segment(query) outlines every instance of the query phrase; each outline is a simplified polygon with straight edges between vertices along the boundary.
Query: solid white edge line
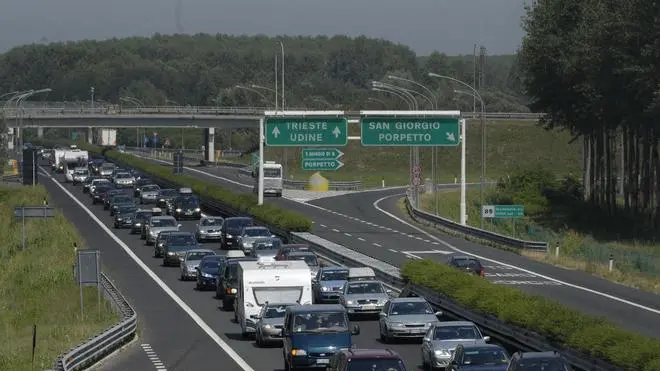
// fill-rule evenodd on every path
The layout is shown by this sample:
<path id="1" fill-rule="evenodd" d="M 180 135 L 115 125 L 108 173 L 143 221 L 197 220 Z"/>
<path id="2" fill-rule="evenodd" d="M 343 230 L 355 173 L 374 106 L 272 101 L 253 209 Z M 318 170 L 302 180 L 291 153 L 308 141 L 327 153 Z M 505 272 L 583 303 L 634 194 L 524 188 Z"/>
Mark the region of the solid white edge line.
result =
<path id="1" fill-rule="evenodd" d="M 134 253 L 127 244 L 126 244 L 118 237 L 90 210 L 68 190 L 63 186 L 52 176 L 48 175 L 48 178 L 52 181 L 82 209 L 108 234 L 143 271 L 182 309 L 186 312 L 195 323 L 219 346 L 235 361 L 242 370 L 247 371 L 255 371 L 245 360 L 228 345 L 225 341 L 221 339 L 217 333 L 191 308 Z"/>
<path id="2" fill-rule="evenodd" d="M 374 208 L 391 218 L 420 232 L 432 239 L 459 253 L 473 256 L 485 261 L 498 264 L 504 266 L 523 272 L 536 275 L 538 277 L 576 289 L 580 290 L 631 306 L 656 314 L 660 314 L 660 310 L 652 308 L 609 294 L 604 293 L 585 287 L 570 283 L 544 275 L 538 273 L 533 271 L 522 268 L 496 260 L 484 257 L 464 251 L 416 226 L 379 207 L 379 203 L 386 199 L 394 197 L 399 197 L 405 194 L 400 194 L 398 195 L 391 195 L 380 198 L 373 203 Z"/>

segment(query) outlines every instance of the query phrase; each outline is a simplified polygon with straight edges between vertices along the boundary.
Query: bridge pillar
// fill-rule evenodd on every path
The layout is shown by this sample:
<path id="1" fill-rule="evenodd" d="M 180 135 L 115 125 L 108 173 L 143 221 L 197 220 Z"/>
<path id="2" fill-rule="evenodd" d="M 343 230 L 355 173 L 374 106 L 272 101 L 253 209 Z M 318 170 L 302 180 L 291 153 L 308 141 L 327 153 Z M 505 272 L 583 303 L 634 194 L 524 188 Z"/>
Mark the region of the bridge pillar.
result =
<path id="1" fill-rule="evenodd" d="M 215 162 L 215 150 L 214 146 L 215 134 L 215 128 L 206 128 L 204 134 L 205 152 L 204 157 L 205 161 L 210 162 Z"/>
<path id="2" fill-rule="evenodd" d="M 43 130 L 45 128 L 41 127 L 38 127 L 37 130 L 37 137 L 39 138 L 43 138 L 44 133 Z"/>
<path id="3" fill-rule="evenodd" d="M 93 129 L 92 127 L 88 127 L 88 129 L 87 140 L 89 144 L 93 144 Z"/>

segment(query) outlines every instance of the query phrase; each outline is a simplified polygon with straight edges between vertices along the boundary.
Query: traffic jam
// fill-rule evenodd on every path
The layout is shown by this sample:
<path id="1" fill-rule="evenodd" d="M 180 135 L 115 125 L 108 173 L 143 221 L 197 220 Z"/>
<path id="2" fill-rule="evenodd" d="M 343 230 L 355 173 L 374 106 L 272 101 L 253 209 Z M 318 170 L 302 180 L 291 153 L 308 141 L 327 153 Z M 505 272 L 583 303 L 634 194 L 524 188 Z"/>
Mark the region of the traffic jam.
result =
<path id="1" fill-rule="evenodd" d="M 80 191 L 88 195 L 93 203 L 109 213 L 117 232 L 139 235 L 149 249 L 153 249 L 153 259 L 159 259 L 163 266 L 179 269 L 180 281 L 189 281 L 201 295 L 213 295 L 222 309 L 232 313 L 236 323 L 244 339 L 254 341 L 257 347 L 281 347 L 283 370 L 317 368 L 333 371 L 410 371 L 396 352 L 387 348 L 387 344 L 402 341 L 420 342 L 420 365 L 427 370 L 533 371 L 572 370 L 561 354 L 553 352 L 517 352 L 511 355 L 502 346 L 495 344 L 472 322 L 442 320 L 442 313 L 435 310 L 425 299 L 418 297 L 397 297 L 396 292 L 379 281 L 371 267 L 351 268 L 329 265 L 307 245 L 284 243 L 266 227 L 256 225 L 252 218 L 211 216 L 204 213 L 199 200 L 190 188 L 169 189 L 161 187 L 148 177 L 132 169 L 125 169 L 101 159 L 90 158 L 85 167 L 79 161 L 73 166 L 58 164 L 57 150 L 44 152 L 44 157 L 51 161 L 53 173 L 64 173 L 64 181 L 80 187 Z M 378 322 L 380 349 L 359 349 L 351 339 L 360 335 L 359 321 L 372 320 Z M 484 268 L 478 259 L 468 256 L 451 256 L 446 262 L 457 269 L 457 274 L 471 274 L 484 277 Z M 196 220 L 195 232 L 182 230 L 181 220 Z"/>

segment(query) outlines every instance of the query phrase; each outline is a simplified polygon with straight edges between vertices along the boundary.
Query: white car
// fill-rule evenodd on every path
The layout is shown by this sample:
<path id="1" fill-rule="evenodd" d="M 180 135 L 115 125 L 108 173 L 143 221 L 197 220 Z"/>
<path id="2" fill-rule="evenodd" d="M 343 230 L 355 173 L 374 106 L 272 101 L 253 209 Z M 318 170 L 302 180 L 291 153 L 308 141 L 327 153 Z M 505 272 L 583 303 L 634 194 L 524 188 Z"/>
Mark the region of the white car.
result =
<path id="1" fill-rule="evenodd" d="M 119 172 L 114 176 L 113 180 L 113 184 L 114 183 L 116 187 L 133 187 L 136 181 L 135 177 L 131 174 L 127 172 Z"/>

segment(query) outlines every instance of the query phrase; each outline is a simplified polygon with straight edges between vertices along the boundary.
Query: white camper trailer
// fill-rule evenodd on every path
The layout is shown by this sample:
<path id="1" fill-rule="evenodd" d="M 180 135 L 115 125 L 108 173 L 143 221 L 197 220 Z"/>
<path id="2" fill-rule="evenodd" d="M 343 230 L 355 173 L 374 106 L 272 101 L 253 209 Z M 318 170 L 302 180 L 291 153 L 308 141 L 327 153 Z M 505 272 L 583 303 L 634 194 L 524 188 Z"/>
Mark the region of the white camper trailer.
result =
<path id="1" fill-rule="evenodd" d="M 261 260 L 253 261 L 239 262 L 238 275 L 238 285 L 235 303 L 235 310 L 236 318 L 242 329 L 242 333 L 246 335 L 255 332 L 259 314 L 265 302 L 276 303 L 291 303 L 312 304 L 312 294 L 310 274 L 310 269 L 304 261 L 283 261 Z"/>
<path id="2" fill-rule="evenodd" d="M 273 195 L 277 197 L 282 197 L 283 181 L 283 166 L 273 161 L 267 161 L 263 163 L 264 177 L 263 179 L 264 183 L 264 195 Z M 255 168 L 254 178 L 255 182 L 253 190 L 254 194 L 258 192 L 258 167 Z"/>
<path id="3" fill-rule="evenodd" d="M 73 182 L 73 174 L 76 168 L 84 167 L 88 167 L 88 158 L 89 160 L 88 152 L 81 150 L 75 146 L 71 146 L 71 148 L 65 151 L 62 156 L 60 160 L 62 163 L 62 168 L 65 173 L 65 182 Z"/>

